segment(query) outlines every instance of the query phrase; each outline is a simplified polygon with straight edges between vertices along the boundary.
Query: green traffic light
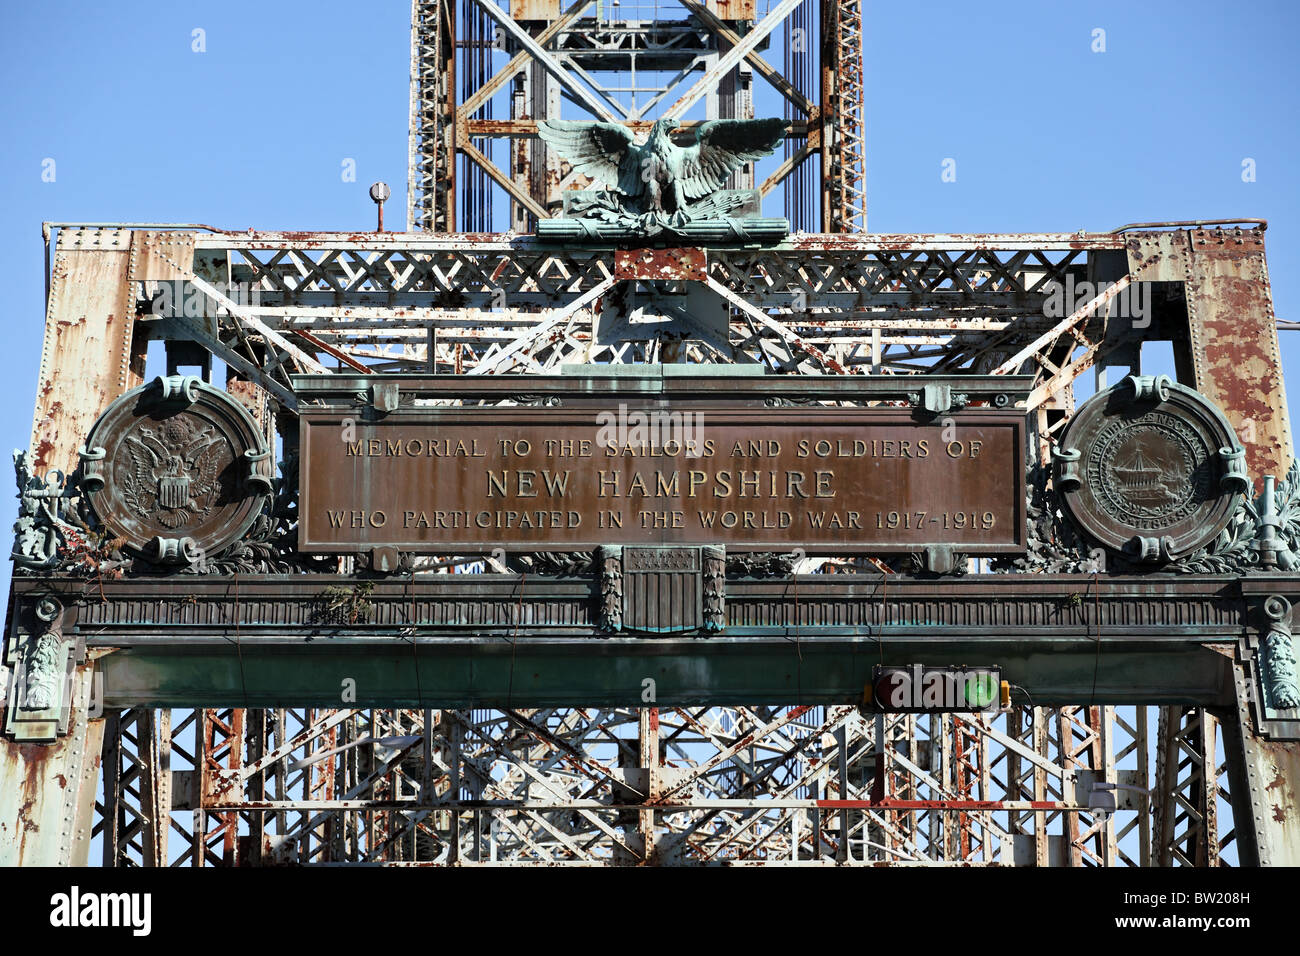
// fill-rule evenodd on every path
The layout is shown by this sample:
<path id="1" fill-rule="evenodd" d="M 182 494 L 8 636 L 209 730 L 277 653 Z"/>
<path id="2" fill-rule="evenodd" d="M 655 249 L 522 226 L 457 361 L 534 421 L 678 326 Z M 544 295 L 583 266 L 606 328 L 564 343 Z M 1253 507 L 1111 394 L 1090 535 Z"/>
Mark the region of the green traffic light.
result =
<path id="1" fill-rule="evenodd" d="M 991 674 L 982 674 L 967 682 L 965 692 L 966 702 L 970 705 L 977 708 L 983 708 L 988 706 L 996 699 L 998 691 L 998 683 Z"/>

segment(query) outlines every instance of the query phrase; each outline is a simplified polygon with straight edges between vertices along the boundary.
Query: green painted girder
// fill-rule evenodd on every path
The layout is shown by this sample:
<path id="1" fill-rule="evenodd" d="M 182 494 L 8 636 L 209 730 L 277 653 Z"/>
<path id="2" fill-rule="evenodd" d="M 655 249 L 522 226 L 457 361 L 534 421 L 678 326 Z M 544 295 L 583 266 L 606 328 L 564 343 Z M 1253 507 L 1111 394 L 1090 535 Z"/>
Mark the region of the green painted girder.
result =
<path id="1" fill-rule="evenodd" d="M 109 581 L 22 577 L 13 583 L 18 621 L 39 595 L 57 592 L 68 611 L 64 632 L 82 641 L 102 672 L 107 706 L 399 706 L 422 707 L 792 703 L 846 703 L 860 700 L 874 664 L 995 665 L 1036 704 L 1227 704 L 1231 699 L 1231 663 L 1250 627 L 1252 608 L 1265 595 L 1300 593 L 1300 575 L 1206 576 L 976 575 L 953 578 L 863 575 L 823 575 L 726 581 L 726 627 L 722 633 L 643 636 L 598 630 L 595 580 L 486 574 L 357 579 L 316 575 L 147 577 Z M 323 597 L 362 585 L 357 604 L 322 615 Z"/>
<path id="2" fill-rule="evenodd" d="M 1017 701 L 1046 705 L 1087 704 L 1226 704 L 1230 697 L 1232 643 L 1182 637 L 1158 641 L 1007 640 L 994 638 L 937 639 L 890 635 L 881 637 L 756 635 L 743 637 L 578 640 L 537 638 L 335 638 L 307 643 L 261 639 L 145 645 L 109 652 L 99 659 L 107 707 L 161 706 L 248 707 L 294 706 L 479 707 L 730 705 L 755 703 L 826 704 L 859 702 L 874 664 L 999 665 L 1005 678 L 1021 688 Z"/>

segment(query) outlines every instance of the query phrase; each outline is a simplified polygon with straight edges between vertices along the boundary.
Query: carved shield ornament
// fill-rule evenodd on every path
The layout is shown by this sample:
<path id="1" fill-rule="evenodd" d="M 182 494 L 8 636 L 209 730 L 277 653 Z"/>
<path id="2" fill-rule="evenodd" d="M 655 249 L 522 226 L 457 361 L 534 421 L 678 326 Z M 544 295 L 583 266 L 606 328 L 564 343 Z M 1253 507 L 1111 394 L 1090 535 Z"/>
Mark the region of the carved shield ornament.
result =
<path id="1" fill-rule="evenodd" d="M 131 390 L 113 402 L 94 424 L 81 452 L 83 463 L 82 486 L 95 512 L 113 536 L 122 538 L 129 549 L 150 559 L 166 563 L 185 563 L 216 553 L 244 535 L 263 508 L 272 490 L 270 453 L 260 429 L 243 406 L 227 394 L 192 377 L 169 376 Z"/>
<path id="2" fill-rule="evenodd" d="M 1242 494 L 1251 489 L 1244 467 L 1245 453 L 1224 415 L 1202 395 L 1163 376 L 1132 376 L 1086 401 L 1074 414 L 1054 454 L 1055 484 L 1064 509 L 1086 536 L 1105 547 L 1137 561 L 1161 564 L 1193 552 L 1212 542 L 1228 522 Z"/>

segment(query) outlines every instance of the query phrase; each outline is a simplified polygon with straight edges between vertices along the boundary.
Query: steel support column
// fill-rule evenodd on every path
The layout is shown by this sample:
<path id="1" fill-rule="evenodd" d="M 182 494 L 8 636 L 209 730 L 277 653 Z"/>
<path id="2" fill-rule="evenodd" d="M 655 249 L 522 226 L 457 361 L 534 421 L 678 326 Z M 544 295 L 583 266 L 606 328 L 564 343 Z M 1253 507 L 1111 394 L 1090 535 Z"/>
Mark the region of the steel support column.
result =
<path id="1" fill-rule="evenodd" d="M 1234 667 L 1235 706 L 1222 716 L 1222 732 L 1231 791 L 1238 858 L 1242 866 L 1300 866 L 1300 742 L 1267 739 L 1258 732 L 1254 688 L 1245 666 L 1239 662 Z"/>
<path id="2" fill-rule="evenodd" d="M 86 432 L 108 402 L 139 382 L 143 367 L 142 348 L 133 336 L 135 281 L 140 260 L 131 231 L 123 229 L 83 229 L 59 234 L 47 306 L 44 341 L 32 429 L 30 469 L 40 477 L 53 470 L 71 474 L 79 465 L 78 450 Z M 0 740 L 0 865 L 84 865 L 87 861 L 104 727 L 103 718 L 88 712 L 93 677 L 91 665 L 82 665 L 61 692 L 72 697 L 67 735 L 51 743 L 20 743 L 6 737 Z"/>
<path id="3" fill-rule="evenodd" d="M 1257 481 L 1264 476 L 1285 477 L 1294 457 L 1264 245 L 1263 228 L 1131 233 L 1127 238 L 1130 273 L 1139 281 L 1185 283 L 1186 330 L 1175 338 L 1175 356 L 1180 365 L 1180 376 L 1217 404 L 1232 424 L 1245 447 L 1247 473 Z"/>

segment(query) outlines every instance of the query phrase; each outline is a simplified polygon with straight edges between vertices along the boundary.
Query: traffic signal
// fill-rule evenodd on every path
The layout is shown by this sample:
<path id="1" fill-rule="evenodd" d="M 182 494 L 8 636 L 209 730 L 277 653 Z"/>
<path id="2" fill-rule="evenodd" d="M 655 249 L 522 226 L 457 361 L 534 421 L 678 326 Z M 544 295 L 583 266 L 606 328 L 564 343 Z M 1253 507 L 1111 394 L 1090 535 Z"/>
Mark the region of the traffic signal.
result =
<path id="1" fill-rule="evenodd" d="M 877 710 L 891 713 L 996 712 L 1010 706 L 1010 685 L 1002 680 L 999 667 L 931 666 L 914 664 L 898 666 L 878 665 L 873 668 L 872 682 L 868 689 L 868 703 Z"/>

